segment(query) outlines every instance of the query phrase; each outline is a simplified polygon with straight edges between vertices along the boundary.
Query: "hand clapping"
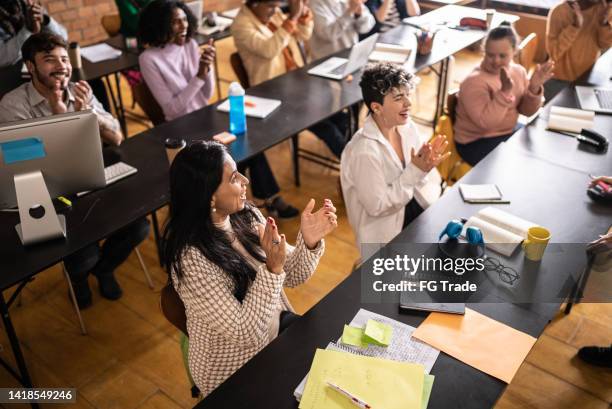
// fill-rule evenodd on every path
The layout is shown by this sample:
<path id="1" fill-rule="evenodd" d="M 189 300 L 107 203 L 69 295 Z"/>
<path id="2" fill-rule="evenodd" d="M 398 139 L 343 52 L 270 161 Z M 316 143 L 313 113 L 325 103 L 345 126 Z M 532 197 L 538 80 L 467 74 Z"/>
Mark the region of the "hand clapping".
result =
<path id="1" fill-rule="evenodd" d="M 543 64 L 538 64 L 530 80 L 529 88 L 532 93 L 538 94 L 542 85 L 551 78 L 553 77 L 554 73 L 554 61 L 550 60 Z"/>
<path id="2" fill-rule="evenodd" d="M 306 245 L 310 249 L 314 249 L 319 242 L 323 238 L 337 227 L 337 222 L 336 209 L 330 199 L 324 199 L 324 206 L 314 213 L 312 213 L 315 205 L 315 200 L 311 198 L 301 215 L 301 232 Z"/>
<path id="3" fill-rule="evenodd" d="M 200 79 L 205 79 L 209 72 L 211 67 L 214 62 L 216 54 L 216 50 L 213 43 L 213 39 L 209 39 L 208 43 L 203 46 L 203 50 L 200 58 L 199 69 L 197 75 Z"/>
<path id="4" fill-rule="evenodd" d="M 90 109 L 89 102 L 92 98 L 92 89 L 86 81 L 80 81 L 75 84 L 73 90 L 73 94 L 75 98 L 75 111 L 80 111 Z"/>
<path id="5" fill-rule="evenodd" d="M 510 77 L 506 68 L 501 68 L 500 71 L 501 91 L 505 93 L 509 93 L 513 88 L 514 86 L 514 82 L 511 77 Z"/>
<path id="6" fill-rule="evenodd" d="M 261 246 L 266 256 L 266 265 L 269 271 L 275 274 L 282 274 L 286 258 L 286 239 L 284 234 L 279 234 L 278 229 L 273 218 L 268 217 L 265 227 L 260 224 L 258 226 Z"/>
<path id="7" fill-rule="evenodd" d="M 443 161 L 449 157 L 451 153 L 446 151 L 448 144 L 444 135 L 437 135 L 433 142 L 423 144 L 419 150 L 418 154 L 415 154 L 414 148 L 411 148 L 411 161 L 416 167 L 425 172 L 429 172 Z"/>

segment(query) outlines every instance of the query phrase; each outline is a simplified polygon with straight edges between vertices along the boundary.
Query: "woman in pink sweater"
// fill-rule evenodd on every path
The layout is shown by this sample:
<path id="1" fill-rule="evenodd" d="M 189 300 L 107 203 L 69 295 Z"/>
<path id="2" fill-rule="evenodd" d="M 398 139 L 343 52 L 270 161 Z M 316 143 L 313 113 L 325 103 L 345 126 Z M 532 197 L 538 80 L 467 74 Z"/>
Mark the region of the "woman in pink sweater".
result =
<path id="1" fill-rule="evenodd" d="M 461 84 L 456 111 L 456 121 L 454 127 L 454 136 L 458 152 L 464 160 L 473 166 L 481 160 L 500 143 L 508 139 L 516 129 L 519 114 L 530 116 L 536 113 L 543 102 L 543 84 L 553 76 L 554 63 L 550 61 L 537 67 L 530 80 L 525 69 L 512 61 L 516 48 L 518 37 L 514 29 L 507 22 L 490 31 L 485 42 L 485 55 L 481 64 Z"/>
<path id="2" fill-rule="evenodd" d="M 163 110 L 166 120 L 171 120 L 205 107 L 214 92 L 214 78 L 213 67 L 215 55 L 215 50 L 211 40 L 201 51 L 196 41 L 192 38 L 197 28 L 197 22 L 190 10 L 183 2 L 175 0 L 153 0 L 143 11 L 140 17 L 138 34 L 141 43 L 149 47 L 139 56 L 139 63 L 143 77 L 155 99 Z M 261 153 L 240 164 L 240 170 L 244 172 L 248 166 L 252 180 L 251 189 L 254 196 L 263 201 L 268 213 L 284 218 L 296 217 L 299 213 L 298 209 L 284 202 L 278 194 L 280 190 L 264 154 Z"/>

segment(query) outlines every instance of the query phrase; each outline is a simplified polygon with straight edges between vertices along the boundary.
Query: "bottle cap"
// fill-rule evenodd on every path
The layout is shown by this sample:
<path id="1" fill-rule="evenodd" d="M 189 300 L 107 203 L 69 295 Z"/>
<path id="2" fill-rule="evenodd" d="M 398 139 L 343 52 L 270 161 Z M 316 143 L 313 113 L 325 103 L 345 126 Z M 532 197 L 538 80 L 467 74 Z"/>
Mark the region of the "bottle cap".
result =
<path id="1" fill-rule="evenodd" d="M 245 95 L 245 91 L 243 87 L 237 82 L 232 82 L 229 87 L 228 95 L 233 96 L 243 96 Z"/>

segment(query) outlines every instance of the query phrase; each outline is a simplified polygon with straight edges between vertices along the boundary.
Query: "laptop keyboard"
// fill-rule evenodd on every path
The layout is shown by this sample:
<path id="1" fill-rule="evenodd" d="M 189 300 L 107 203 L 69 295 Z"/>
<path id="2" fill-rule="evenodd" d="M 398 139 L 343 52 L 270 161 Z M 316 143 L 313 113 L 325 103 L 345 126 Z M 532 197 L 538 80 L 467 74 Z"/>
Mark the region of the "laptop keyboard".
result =
<path id="1" fill-rule="evenodd" d="M 342 75 L 348 63 L 349 62 L 346 62 L 339 66 L 334 69 L 335 70 L 330 71 L 330 74 L 337 75 Z"/>
<path id="2" fill-rule="evenodd" d="M 601 108 L 605 109 L 609 109 L 612 110 L 612 90 L 595 89 L 594 92 L 597 99 Z"/>

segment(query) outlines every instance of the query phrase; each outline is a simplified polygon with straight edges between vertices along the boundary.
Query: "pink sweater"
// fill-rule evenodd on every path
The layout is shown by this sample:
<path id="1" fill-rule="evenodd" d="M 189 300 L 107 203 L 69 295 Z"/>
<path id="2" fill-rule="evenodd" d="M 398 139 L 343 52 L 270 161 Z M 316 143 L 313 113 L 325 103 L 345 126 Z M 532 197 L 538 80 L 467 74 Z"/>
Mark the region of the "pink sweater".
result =
<path id="1" fill-rule="evenodd" d="M 171 120 L 206 106 L 213 93 L 214 87 L 214 77 L 211 66 L 207 79 L 203 80 L 196 76 L 199 67 L 200 53 L 196 40 L 192 39 L 182 46 L 172 43 L 161 48 L 155 47 L 149 48 L 142 53 L 139 58 L 139 65 L 145 81 L 156 100 L 163 110 L 166 120 Z"/>
<path id="2" fill-rule="evenodd" d="M 519 114 L 530 116 L 537 112 L 543 101 L 542 89 L 538 94 L 534 94 L 528 90 L 529 82 L 526 71 L 523 67 L 512 62 L 509 67 L 509 73 L 514 83 L 514 87 L 508 94 L 502 93 L 500 76 L 487 72 L 482 67 L 478 67 L 461 83 L 456 111 L 456 118 L 454 126 L 454 137 L 456 142 L 463 144 L 469 143 L 485 137 L 493 137 L 511 133 L 517 122 Z"/>

